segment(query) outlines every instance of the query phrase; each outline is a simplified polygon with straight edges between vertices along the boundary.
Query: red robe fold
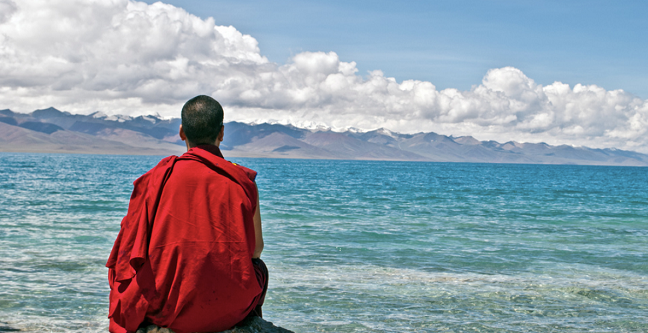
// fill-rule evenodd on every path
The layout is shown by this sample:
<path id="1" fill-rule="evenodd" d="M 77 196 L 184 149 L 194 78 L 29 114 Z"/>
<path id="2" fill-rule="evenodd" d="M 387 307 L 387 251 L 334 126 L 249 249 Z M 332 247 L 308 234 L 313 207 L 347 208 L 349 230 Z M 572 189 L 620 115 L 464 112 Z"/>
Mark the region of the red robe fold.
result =
<path id="1" fill-rule="evenodd" d="M 254 183 L 255 171 L 225 161 L 216 146 L 198 146 L 179 157 L 173 156 L 165 158 L 155 167 L 135 181 L 127 215 L 122 219 L 121 228 L 106 266 L 109 268 L 110 299 L 109 314 L 111 332 L 134 332 L 143 321 L 179 332 L 215 332 L 229 329 L 243 319 L 255 305 L 253 299 L 263 291 L 257 281 L 251 260 L 255 247 L 253 218 L 256 208 L 258 193 Z"/>

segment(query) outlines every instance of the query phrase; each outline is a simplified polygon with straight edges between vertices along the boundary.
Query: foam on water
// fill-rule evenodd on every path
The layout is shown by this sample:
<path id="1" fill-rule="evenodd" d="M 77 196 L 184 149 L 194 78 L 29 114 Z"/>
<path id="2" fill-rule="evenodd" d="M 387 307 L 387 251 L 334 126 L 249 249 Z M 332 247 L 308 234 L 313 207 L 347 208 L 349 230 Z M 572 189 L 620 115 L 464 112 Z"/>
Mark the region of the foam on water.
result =
<path id="1" fill-rule="evenodd" d="M 584 331 L 598 323 L 600 331 L 618 332 L 646 326 L 641 318 L 648 308 L 648 280 L 643 276 L 622 271 L 598 270 L 587 265 L 548 266 L 544 274 L 492 275 L 469 273 L 461 274 L 390 268 L 369 265 L 355 266 L 317 267 L 309 269 L 298 267 L 282 267 L 274 276 L 275 293 L 269 300 L 273 314 L 279 312 L 283 315 L 275 322 L 310 331 L 314 322 L 319 330 L 349 329 L 341 323 L 344 318 L 369 329 L 379 331 L 465 329 L 471 322 L 486 330 L 537 331 Z M 617 317 L 633 317 L 637 321 L 620 322 Z M 295 309 L 295 299 L 305 303 Z M 288 312 L 290 320 L 281 319 Z M 277 300 L 277 291 L 284 296 Z M 355 316 L 350 318 L 349 307 Z M 290 306 L 284 310 L 284 302 Z M 343 305 L 337 310 L 334 305 Z"/>
<path id="2" fill-rule="evenodd" d="M 381 162 L 239 159 L 240 163 L 258 171 L 266 249 L 263 256 L 272 276 L 264 313 L 269 320 L 299 332 L 329 331 L 380 332 L 422 331 L 545 332 L 648 332 L 648 240 L 648 168 L 637 168 Z M 22 154 L 0 154 L 0 327 L 20 328 L 27 331 L 88 332 L 107 330 L 107 271 L 104 265 L 126 210 L 133 181 L 159 161 L 159 157 Z"/>

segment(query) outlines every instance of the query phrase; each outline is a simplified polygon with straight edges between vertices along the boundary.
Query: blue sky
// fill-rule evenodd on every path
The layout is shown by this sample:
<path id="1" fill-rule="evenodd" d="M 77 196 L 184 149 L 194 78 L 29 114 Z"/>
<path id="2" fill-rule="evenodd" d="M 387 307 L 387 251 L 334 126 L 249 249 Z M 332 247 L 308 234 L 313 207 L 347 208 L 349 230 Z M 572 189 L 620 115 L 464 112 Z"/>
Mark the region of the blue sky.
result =
<path id="1" fill-rule="evenodd" d="M 274 62 L 283 64 L 294 54 L 304 51 L 335 51 L 342 61 L 355 61 L 361 75 L 377 69 L 398 80 L 415 79 L 429 81 L 441 89 L 450 87 L 465 90 L 478 83 L 489 69 L 510 66 L 520 69 L 528 76 L 543 85 L 559 81 L 570 84 L 595 84 L 609 90 L 622 89 L 644 99 L 648 98 L 648 19 L 648 1 L 373 1 L 250 1 L 173 0 L 164 2 L 176 5 L 202 18 L 213 17 L 218 25 L 231 25 L 257 39 L 262 53 Z"/>
<path id="2" fill-rule="evenodd" d="M 23 113 L 52 106 L 74 113 L 89 114 L 98 110 L 106 114 L 178 116 L 182 105 L 190 98 L 203 93 L 214 97 L 226 107 L 226 121 L 283 123 L 305 128 L 329 127 L 335 130 L 384 128 L 403 133 L 432 132 L 447 135 L 470 135 L 480 140 L 539 142 L 634 150 L 648 153 L 648 64 L 647 60 L 648 2 L 628 1 L 413 1 L 397 2 L 375 1 L 194 1 L 140 2 L 132 0 L 0 0 L 0 107 Z"/>

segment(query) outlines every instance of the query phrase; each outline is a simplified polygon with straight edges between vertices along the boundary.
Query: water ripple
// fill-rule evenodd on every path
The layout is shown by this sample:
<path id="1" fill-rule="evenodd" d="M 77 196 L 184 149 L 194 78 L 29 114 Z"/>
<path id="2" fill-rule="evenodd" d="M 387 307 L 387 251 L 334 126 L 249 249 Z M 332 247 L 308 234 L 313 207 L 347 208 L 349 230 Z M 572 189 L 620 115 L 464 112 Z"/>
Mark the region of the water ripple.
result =
<path id="1" fill-rule="evenodd" d="M 300 332 L 332 331 L 377 332 L 427 331 L 540 332 L 639 332 L 648 330 L 648 259 L 648 193 L 648 168 L 572 166 L 498 165 L 482 164 L 300 160 L 240 159 L 236 161 L 258 171 L 266 249 L 263 256 L 270 269 L 271 279 L 264 314 L 275 323 Z M 26 154 L 0 153 L 0 328 L 59 332 L 106 331 L 108 290 L 105 263 L 126 211 L 133 181 L 159 161 L 160 157 Z"/>

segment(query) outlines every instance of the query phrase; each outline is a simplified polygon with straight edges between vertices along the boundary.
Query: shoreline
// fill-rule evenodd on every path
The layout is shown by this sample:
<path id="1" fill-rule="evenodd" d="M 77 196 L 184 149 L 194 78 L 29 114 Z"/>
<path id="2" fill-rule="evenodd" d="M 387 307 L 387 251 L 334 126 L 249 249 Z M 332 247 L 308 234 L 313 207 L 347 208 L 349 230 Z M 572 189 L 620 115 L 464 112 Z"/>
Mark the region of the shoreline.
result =
<path id="1" fill-rule="evenodd" d="M 467 161 L 429 161 L 413 160 L 391 159 L 377 159 L 361 158 L 353 159 L 322 157 L 291 156 L 244 152 L 233 150 L 222 150 L 226 160 L 233 158 L 253 158 L 268 159 L 291 160 L 350 161 L 387 162 L 437 163 L 460 164 L 479 164 L 502 165 L 530 165 L 575 166 L 592 166 L 615 167 L 637 167 L 641 168 L 648 167 L 648 165 L 633 165 L 606 163 L 596 163 L 592 161 L 587 161 L 587 163 L 575 163 L 571 162 L 559 163 L 535 163 L 507 162 L 503 161 L 493 162 Z M 36 149 L 10 149 L 0 148 L 0 153 L 35 154 L 86 155 L 119 156 L 160 156 L 164 157 L 174 155 L 181 156 L 184 150 L 174 152 L 170 151 L 140 151 L 86 150 L 82 149 L 74 150 L 58 150 Z"/>

